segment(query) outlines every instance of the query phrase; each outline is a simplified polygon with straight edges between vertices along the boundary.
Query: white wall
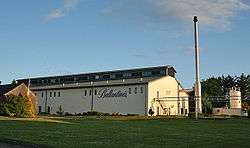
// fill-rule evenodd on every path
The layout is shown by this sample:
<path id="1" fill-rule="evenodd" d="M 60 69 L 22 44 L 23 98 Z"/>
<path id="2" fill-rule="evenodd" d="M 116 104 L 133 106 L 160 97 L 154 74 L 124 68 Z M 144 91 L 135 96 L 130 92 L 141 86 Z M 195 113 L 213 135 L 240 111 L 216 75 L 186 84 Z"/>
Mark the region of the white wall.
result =
<path id="1" fill-rule="evenodd" d="M 108 91 L 112 90 L 116 91 L 116 92 L 120 90 L 120 91 L 125 92 L 127 93 L 127 97 L 111 97 L 99 98 L 98 95 L 94 95 L 94 109 L 95 111 L 113 113 L 118 112 L 122 114 L 136 114 L 145 115 L 145 109 L 146 95 L 145 91 L 146 85 L 129 85 L 131 86 L 126 86 L 108 87 L 104 87 L 96 88 L 98 93 L 100 90 L 107 89 Z M 129 88 L 131 88 L 131 94 L 129 94 Z M 135 90 L 137 87 L 137 92 L 135 95 Z M 141 87 L 143 90 L 143 92 L 141 92 Z"/>
<path id="2" fill-rule="evenodd" d="M 178 81 L 174 78 L 169 76 L 165 76 L 165 77 L 149 82 L 148 87 L 148 105 L 150 109 L 150 107 L 154 110 L 155 114 L 153 115 L 181 115 L 181 108 L 186 109 L 188 114 L 188 97 L 187 93 L 179 91 L 182 89 L 179 84 Z M 182 97 L 186 98 L 185 99 L 184 101 L 181 97 Z"/>
<path id="3" fill-rule="evenodd" d="M 53 90 L 43 91 L 33 91 L 36 93 L 38 100 L 38 106 L 42 106 L 42 112 L 45 112 L 46 93 L 47 91 L 47 104 L 50 108 L 50 114 L 56 114 L 60 105 L 61 105 L 64 112 L 75 113 L 81 113 L 86 112 L 91 110 L 92 94 L 93 96 L 93 110 L 95 111 L 111 113 L 115 113 L 117 112 L 123 114 L 136 114 L 145 115 L 145 110 L 146 112 L 145 106 L 147 90 L 146 85 L 139 85 L 117 86 L 102 87 L 86 88 L 64 89 Z M 112 89 L 114 93 L 118 91 L 122 93 L 126 93 L 126 97 L 99 97 L 102 89 L 107 89 L 108 92 Z M 129 88 L 131 88 L 131 94 L 129 94 Z M 137 88 L 137 92 L 135 95 L 135 88 Z M 87 95 L 85 97 L 85 91 L 87 91 Z M 50 91 L 53 94 L 50 97 Z M 60 92 L 60 96 L 58 96 L 58 92 Z M 141 94 L 141 87 L 143 91 Z M 89 94 L 91 90 L 91 95 Z M 43 97 L 41 96 L 43 92 Z M 97 91 L 97 94 L 94 92 Z M 56 93 L 55 95 L 54 97 L 54 93 Z"/>

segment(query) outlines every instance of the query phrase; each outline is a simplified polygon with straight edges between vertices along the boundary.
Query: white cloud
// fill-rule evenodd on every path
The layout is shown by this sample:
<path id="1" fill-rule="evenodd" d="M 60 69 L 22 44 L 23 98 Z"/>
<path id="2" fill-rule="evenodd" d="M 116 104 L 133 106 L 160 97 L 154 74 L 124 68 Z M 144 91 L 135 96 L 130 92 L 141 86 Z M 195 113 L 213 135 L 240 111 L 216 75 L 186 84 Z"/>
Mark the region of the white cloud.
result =
<path id="1" fill-rule="evenodd" d="M 188 22 L 192 21 L 193 16 L 196 15 L 198 16 L 201 23 L 207 26 L 212 27 L 218 27 L 224 29 L 228 29 L 231 23 L 231 19 L 236 16 L 240 12 L 246 10 L 250 10 L 250 6 L 241 0 L 136 0 L 138 1 L 130 0 L 117 0 L 112 2 L 114 3 L 104 11 L 106 14 L 117 15 L 126 17 L 130 17 L 130 19 L 137 19 L 135 20 L 142 19 L 147 21 L 156 22 Z"/>
<path id="2" fill-rule="evenodd" d="M 77 7 L 77 5 L 78 5 L 80 1 L 78 0 L 62 0 L 63 4 L 63 7 L 53 10 L 44 17 L 44 21 L 48 22 L 49 21 L 63 17 L 70 11 Z"/>
<path id="3" fill-rule="evenodd" d="M 54 10 L 49 13 L 49 14 L 44 17 L 44 19 L 46 22 L 52 20 L 62 17 L 65 15 L 63 11 L 61 10 L 57 10 L 59 9 L 55 10 Z"/>
<path id="4" fill-rule="evenodd" d="M 79 0 L 63 0 L 63 4 L 65 9 L 68 10 L 74 9 L 79 3 Z"/>

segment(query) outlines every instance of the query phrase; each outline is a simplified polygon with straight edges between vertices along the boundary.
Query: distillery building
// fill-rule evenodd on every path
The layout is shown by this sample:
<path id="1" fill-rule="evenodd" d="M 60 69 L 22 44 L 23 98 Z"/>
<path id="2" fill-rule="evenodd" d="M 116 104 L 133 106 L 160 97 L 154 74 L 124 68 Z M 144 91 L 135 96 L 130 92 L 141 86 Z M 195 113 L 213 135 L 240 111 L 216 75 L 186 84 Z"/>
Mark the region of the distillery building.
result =
<path id="1" fill-rule="evenodd" d="M 154 115 L 187 115 L 189 111 L 188 96 L 185 90 L 180 84 L 175 77 L 176 72 L 173 66 L 166 65 L 168 66 L 163 66 L 122 70 L 78 74 L 57 76 L 42 77 L 18 80 L 18 82 L 22 82 L 29 83 L 30 89 L 34 92 L 37 97 L 38 102 L 37 111 L 40 112 L 46 112 L 52 114 L 56 114 L 60 107 L 60 105 L 64 112 L 73 113 L 71 114 L 93 111 L 108 113 L 132 114 L 149 115 L 149 111 L 150 109 L 154 111 Z"/>

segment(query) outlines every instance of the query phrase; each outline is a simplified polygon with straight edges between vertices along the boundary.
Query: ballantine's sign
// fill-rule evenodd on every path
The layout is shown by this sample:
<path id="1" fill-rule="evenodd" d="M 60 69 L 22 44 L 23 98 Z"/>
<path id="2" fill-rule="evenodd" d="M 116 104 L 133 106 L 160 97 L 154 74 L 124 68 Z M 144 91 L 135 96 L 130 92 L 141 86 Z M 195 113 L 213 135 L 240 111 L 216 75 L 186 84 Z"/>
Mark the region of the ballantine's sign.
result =
<path id="1" fill-rule="evenodd" d="M 128 92 L 119 90 L 111 89 L 104 88 L 104 89 L 99 90 L 98 94 L 98 98 L 102 98 L 117 97 L 127 97 L 127 93 Z"/>

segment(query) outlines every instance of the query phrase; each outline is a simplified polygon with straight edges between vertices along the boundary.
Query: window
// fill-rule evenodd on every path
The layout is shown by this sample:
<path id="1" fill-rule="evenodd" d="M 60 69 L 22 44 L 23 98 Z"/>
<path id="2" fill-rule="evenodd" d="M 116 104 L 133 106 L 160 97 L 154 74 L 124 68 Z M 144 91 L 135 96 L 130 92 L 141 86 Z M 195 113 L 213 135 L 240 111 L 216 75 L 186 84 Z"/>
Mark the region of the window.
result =
<path id="1" fill-rule="evenodd" d="M 87 96 L 87 90 L 85 90 L 84 93 L 85 96 Z"/>
<path id="2" fill-rule="evenodd" d="M 185 109 L 181 108 L 181 114 L 184 114 L 184 110 Z"/>
<path id="3" fill-rule="evenodd" d="M 165 75 L 166 74 L 166 70 L 162 70 L 161 69 L 160 74 Z"/>
<path id="4" fill-rule="evenodd" d="M 50 97 L 52 97 L 52 92 L 50 92 Z"/>
<path id="5" fill-rule="evenodd" d="M 159 91 L 157 91 L 157 98 L 159 98 Z"/>
<path id="6" fill-rule="evenodd" d="M 50 114 L 50 110 L 51 110 L 50 106 L 48 106 L 47 113 Z"/>
<path id="7" fill-rule="evenodd" d="M 152 74 L 152 72 L 150 71 L 145 71 L 147 72 L 143 72 L 143 76 L 151 76 Z"/>
<path id="8" fill-rule="evenodd" d="M 124 77 L 126 77 L 127 78 L 132 76 L 132 74 L 130 73 L 124 73 Z"/>
<path id="9" fill-rule="evenodd" d="M 131 88 L 129 88 L 129 94 L 131 94 Z"/>
<path id="10" fill-rule="evenodd" d="M 89 94 L 90 95 L 92 95 L 92 91 L 90 89 Z"/>
<path id="11" fill-rule="evenodd" d="M 135 89 L 134 93 L 137 94 L 137 87 L 135 87 Z"/>
<path id="12" fill-rule="evenodd" d="M 118 79 L 123 77 L 123 74 L 119 73 L 117 74 L 115 74 L 115 78 L 117 78 Z"/>
<path id="13" fill-rule="evenodd" d="M 43 83 L 46 84 L 47 84 L 47 80 L 43 80 Z"/>
<path id="14" fill-rule="evenodd" d="M 133 72 L 132 75 L 133 77 L 142 76 L 142 72 Z"/>
<path id="15" fill-rule="evenodd" d="M 41 112 L 42 107 L 40 106 L 39 105 L 39 109 L 38 113 L 42 113 Z"/>
<path id="16" fill-rule="evenodd" d="M 33 93 L 35 94 L 36 97 L 37 95 L 37 93 Z"/>
<path id="17" fill-rule="evenodd" d="M 159 75 L 160 73 L 160 71 L 152 71 L 152 75 Z"/>
<path id="18" fill-rule="evenodd" d="M 88 76 L 81 76 L 83 77 L 79 77 L 78 80 L 81 81 L 82 80 L 83 81 L 88 80 Z"/>
<path id="19" fill-rule="evenodd" d="M 54 97 L 56 97 L 56 92 L 54 92 Z"/>
<path id="20" fill-rule="evenodd" d="M 42 91 L 41 97 L 43 98 L 43 93 Z"/>
<path id="21" fill-rule="evenodd" d="M 103 75 L 103 79 L 110 79 L 110 75 L 106 74 L 107 75 Z"/>
<path id="22" fill-rule="evenodd" d="M 95 75 L 95 78 L 96 80 L 99 79 L 99 75 Z"/>
<path id="23" fill-rule="evenodd" d="M 95 94 L 96 95 L 97 95 L 97 91 L 96 88 L 94 92 Z"/>
<path id="24" fill-rule="evenodd" d="M 140 87 L 140 91 L 142 95 L 143 93 L 143 87 Z"/>
<path id="25" fill-rule="evenodd" d="M 61 92 L 58 92 L 58 96 L 59 98 L 61 94 L 59 93 Z"/>

